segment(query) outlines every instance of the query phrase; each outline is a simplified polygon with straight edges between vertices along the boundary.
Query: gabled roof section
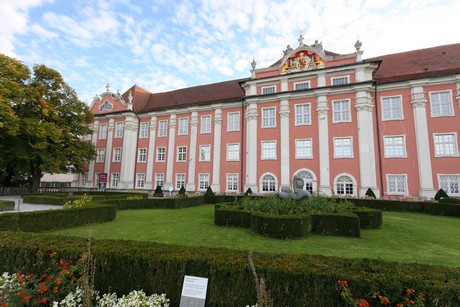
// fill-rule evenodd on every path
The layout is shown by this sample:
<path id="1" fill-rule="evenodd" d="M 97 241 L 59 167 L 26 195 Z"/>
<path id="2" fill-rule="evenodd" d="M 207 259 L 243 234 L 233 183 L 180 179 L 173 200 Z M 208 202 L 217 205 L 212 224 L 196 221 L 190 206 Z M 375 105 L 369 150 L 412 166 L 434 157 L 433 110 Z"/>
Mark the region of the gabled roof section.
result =
<path id="1" fill-rule="evenodd" d="M 374 77 L 378 82 L 388 82 L 400 80 L 428 77 L 438 75 L 453 73 L 460 73 L 460 44 L 446 45 L 423 49 L 387 55 L 371 58 L 364 60 L 367 62 L 379 60 L 381 64 Z"/>
<path id="2" fill-rule="evenodd" d="M 100 115 L 105 114 L 114 113 L 122 111 L 129 109 L 129 105 L 119 92 L 115 93 L 110 91 L 110 86 L 108 83 L 106 87 L 106 91 L 100 95 L 96 95 L 93 100 L 90 107 L 91 112 L 96 115 Z"/>

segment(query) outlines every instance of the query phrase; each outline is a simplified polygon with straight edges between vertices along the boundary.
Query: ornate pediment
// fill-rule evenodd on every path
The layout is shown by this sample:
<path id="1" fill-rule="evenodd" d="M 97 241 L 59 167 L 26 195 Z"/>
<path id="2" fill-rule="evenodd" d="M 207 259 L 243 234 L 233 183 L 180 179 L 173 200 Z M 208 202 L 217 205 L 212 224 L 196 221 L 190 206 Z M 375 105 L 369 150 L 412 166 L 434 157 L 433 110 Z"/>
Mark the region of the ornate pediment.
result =
<path id="1" fill-rule="evenodd" d="M 320 56 L 316 53 L 312 51 L 304 49 L 293 53 L 287 58 L 281 68 L 281 73 L 285 74 L 295 72 L 318 69 L 318 68 L 322 68 L 325 66 Z"/>

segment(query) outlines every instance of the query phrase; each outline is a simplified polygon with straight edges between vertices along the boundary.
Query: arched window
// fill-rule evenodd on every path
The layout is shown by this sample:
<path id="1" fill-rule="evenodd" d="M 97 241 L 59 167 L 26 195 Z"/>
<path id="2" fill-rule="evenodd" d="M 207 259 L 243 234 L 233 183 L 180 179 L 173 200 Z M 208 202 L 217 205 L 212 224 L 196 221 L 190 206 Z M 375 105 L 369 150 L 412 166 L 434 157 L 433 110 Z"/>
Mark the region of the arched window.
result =
<path id="1" fill-rule="evenodd" d="M 107 99 L 100 107 L 99 109 L 100 111 L 107 110 L 112 110 L 112 105 Z"/>
<path id="2" fill-rule="evenodd" d="M 297 173 L 297 175 L 303 178 L 304 182 L 304 184 L 303 189 L 311 193 L 313 193 L 313 186 L 314 178 L 312 174 L 308 171 L 304 170 Z"/>
<path id="3" fill-rule="evenodd" d="M 352 178 L 346 175 L 343 175 L 336 179 L 336 193 L 340 195 L 352 195 L 354 194 L 353 187 L 353 182 Z"/>
<path id="4" fill-rule="evenodd" d="M 276 190 L 276 184 L 275 179 L 272 175 L 268 174 L 262 177 L 262 192 L 275 192 Z"/>

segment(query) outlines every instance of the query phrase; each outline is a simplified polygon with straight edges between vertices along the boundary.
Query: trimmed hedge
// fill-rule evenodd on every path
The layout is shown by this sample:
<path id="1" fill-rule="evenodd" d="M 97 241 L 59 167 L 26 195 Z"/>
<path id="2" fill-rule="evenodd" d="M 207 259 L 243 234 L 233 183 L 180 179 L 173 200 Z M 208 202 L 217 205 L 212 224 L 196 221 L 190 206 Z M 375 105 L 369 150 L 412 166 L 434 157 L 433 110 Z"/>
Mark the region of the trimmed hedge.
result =
<path id="1" fill-rule="evenodd" d="M 5 200 L 0 200 L 0 212 L 3 211 L 9 211 L 14 210 L 15 205 L 15 201 Z"/>
<path id="2" fill-rule="evenodd" d="M 270 237 L 282 239 L 293 238 L 299 238 L 308 235 L 311 231 L 311 220 L 310 216 L 300 216 L 272 215 L 261 213 L 252 213 L 251 218 L 251 227 L 254 232 Z"/>
<path id="3" fill-rule="evenodd" d="M 356 297 L 364 297 L 368 294 L 380 291 L 393 300 L 407 287 L 426 293 L 426 306 L 460 306 L 460 268 L 389 262 L 364 259 L 347 259 L 327 256 L 254 253 L 253 258 L 258 275 L 264 277 L 266 286 L 273 300 L 274 306 L 343 306 L 336 287 L 338 279 L 346 279 Z M 142 289 L 147 293 L 166 293 L 171 302 L 171 307 L 179 305 L 184 274 L 208 278 L 206 306 L 244 306 L 255 303 L 257 299 L 253 278 L 248 264 L 246 252 L 224 249 L 214 249 L 202 247 L 188 247 L 154 243 L 117 240 L 91 240 L 91 250 L 96 259 L 96 272 L 95 289 L 104 292 L 115 292 L 120 295 L 126 294 L 135 289 Z M 87 247 L 87 240 L 83 238 L 63 237 L 29 233 L 0 232 L 0 272 L 41 272 L 46 266 L 44 262 L 51 251 L 56 251 L 63 259 L 76 259 Z"/>
<path id="4" fill-rule="evenodd" d="M 97 202 L 100 204 L 103 204 L 116 206 L 118 210 L 133 209 L 157 208 L 168 209 L 175 209 L 191 207 L 201 205 L 205 203 L 202 195 L 197 197 L 177 198 L 163 198 L 141 199 L 134 199 L 130 200 L 126 199 L 120 200 L 111 200 Z"/>
<path id="5" fill-rule="evenodd" d="M 358 216 L 355 214 L 328 214 L 325 213 L 321 214 L 311 214 L 312 222 L 312 228 L 314 232 L 323 234 L 345 236 L 356 237 L 360 237 L 360 222 Z"/>
<path id="6" fill-rule="evenodd" d="M 67 196 L 61 196 L 41 195 L 24 195 L 23 197 L 23 201 L 24 203 L 35 204 L 58 205 L 62 206 L 65 203 L 71 199 L 75 199 L 74 198 L 70 198 Z M 80 197 L 75 197 L 78 198 Z"/>
<path id="7" fill-rule="evenodd" d="M 243 210 L 235 209 L 229 206 L 223 206 L 215 205 L 214 224 L 221 226 L 230 226 L 250 228 L 251 224 L 251 212 Z"/>
<path id="8" fill-rule="evenodd" d="M 358 208 L 358 209 L 351 211 L 358 216 L 361 230 L 362 229 L 374 229 L 381 228 L 383 221 L 383 215 L 381 210 L 376 209 L 362 208 Z"/>
<path id="9" fill-rule="evenodd" d="M 0 215 L 0 231 L 23 231 L 36 232 L 84 225 L 94 223 L 100 223 L 114 220 L 116 216 L 116 208 L 113 206 L 107 206 L 95 205 L 82 208 L 64 209 L 49 210 L 14 213 L 5 213 Z"/>

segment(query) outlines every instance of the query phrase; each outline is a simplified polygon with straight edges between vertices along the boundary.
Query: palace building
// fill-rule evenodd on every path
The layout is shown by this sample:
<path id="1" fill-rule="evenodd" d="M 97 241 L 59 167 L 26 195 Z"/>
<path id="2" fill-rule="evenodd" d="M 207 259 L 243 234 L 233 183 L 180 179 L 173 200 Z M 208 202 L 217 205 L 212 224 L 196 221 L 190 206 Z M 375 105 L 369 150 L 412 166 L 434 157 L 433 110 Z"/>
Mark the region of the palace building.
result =
<path id="1" fill-rule="evenodd" d="M 75 177 L 73 185 L 84 188 L 101 187 L 124 190 L 151 190 L 158 186 L 176 191 L 183 185 L 188 192 L 205 191 L 210 185 L 215 193 L 243 193 L 249 188 L 255 193 L 278 192 L 282 186 L 291 186 L 293 175 L 304 177 L 304 188 L 313 193 L 362 197 L 370 187 L 379 198 L 432 198 L 441 187 L 451 196 L 460 196 L 460 159 L 458 146 L 460 130 L 460 43 L 364 59 L 360 41 L 356 42 L 354 53 L 339 54 L 323 49 L 322 43 L 304 44 L 302 35 L 296 48 L 287 47 L 283 57 L 270 66 L 259 68 L 254 60 L 249 78 L 198 86 L 160 93 L 153 93 L 135 85 L 122 94 L 107 91 L 95 97 L 90 107 L 95 116 L 92 135 L 84 137 L 95 145 L 98 157 L 89 164 L 88 172 Z"/>

